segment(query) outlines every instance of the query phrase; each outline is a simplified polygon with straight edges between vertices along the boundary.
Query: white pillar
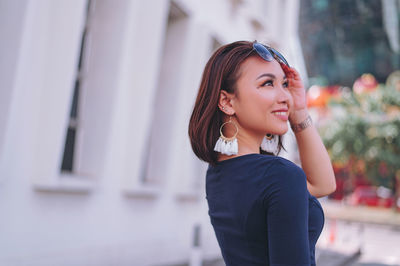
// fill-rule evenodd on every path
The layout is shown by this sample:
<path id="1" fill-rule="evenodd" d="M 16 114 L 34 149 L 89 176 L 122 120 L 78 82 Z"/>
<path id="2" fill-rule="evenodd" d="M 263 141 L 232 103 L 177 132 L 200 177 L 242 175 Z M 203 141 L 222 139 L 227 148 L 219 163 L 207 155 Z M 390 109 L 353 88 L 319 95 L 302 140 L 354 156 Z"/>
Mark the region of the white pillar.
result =
<path id="1" fill-rule="evenodd" d="M 140 186 L 140 177 L 144 161 L 143 155 L 147 148 L 146 144 L 153 112 L 154 112 L 154 99 L 156 91 L 156 87 L 159 70 L 163 39 L 167 20 L 168 10 L 168 1 L 161 0 L 149 1 L 127 1 L 131 4 L 127 7 L 127 14 L 126 27 L 121 29 L 124 35 L 122 51 L 122 56 L 119 68 L 121 70 L 118 76 L 118 83 L 115 87 L 119 90 L 115 104 L 117 107 L 114 114 L 114 128 L 119 130 L 113 132 L 112 136 L 118 146 L 113 149 L 122 161 L 118 163 L 122 168 L 121 173 L 123 176 L 123 188 L 128 190 L 135 187 Z"/>
<path id="2" fill-rule="evenodd" d="M 21 43 L 25 22 L 27 5 L 28 5 L 26 0 L 19 1 L 0 1 L 0 35 L 3 37 L 0 45 L 0 124 L 0 166 L 3 161 L 3 144 L 5 140 L 10 113 L 11 104 L 15 90 L 16 76 L 18 66 L 18 62 L 20 58 Z"/>

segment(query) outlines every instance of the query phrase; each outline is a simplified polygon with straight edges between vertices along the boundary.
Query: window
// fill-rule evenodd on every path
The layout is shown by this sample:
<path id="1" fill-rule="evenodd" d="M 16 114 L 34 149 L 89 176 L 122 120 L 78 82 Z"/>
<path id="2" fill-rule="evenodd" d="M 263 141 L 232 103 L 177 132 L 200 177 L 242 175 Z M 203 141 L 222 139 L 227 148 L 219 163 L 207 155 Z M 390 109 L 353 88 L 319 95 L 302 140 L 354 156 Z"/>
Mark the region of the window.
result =
<path id="1" fill-rule="evenodd" d="M 174 151 L 173 144 L 175 140 L 173 132 L 174 125 L 176 122 L 177 108 L 176 95 L 179 94 L 179 85 L 180 81 L 183 57 L 182 51 L 185 49 L 185 42 L 188 26 L 188 21 L 187 16 L 181 8 L 173 2 L 171 2 L 162 56 L 160 73 L 158 80 L 157 90 L 153 112 L 153 116 L 151 128 L 147 143 L 149 148 L 146 153 L 144 163 L 142 166 L 141 179 L 142 184 L 153 186 L 158 186 L 163 183 L 169 172 L 171 165 L 172 152 Z M 170 66 L 174 66 L 173 70 Z"/>
<path id="2" fill-rule="evenodd" d="M 64 150 L 61 168 L 62 171 L 69 172 L 74 172 L 75 168 L 75 164 L 78 150 L 79 134 L 79 129 L 80 131 L 79 122 L 79 110 L 79 105 L 80 95 L 82 91 L 82 86 L 85 75 L 86 60 L 88 55 L 89 45 L 87 45 L 89 36 L 90 25 L 89 21 L 91 12 L 93 8 L 93 0 L 87 0 L 86 17 L 85 24 L 82 35 L 79 58 L 77 69 L 77 75 L 76 77 L 72 103 L 70 113 L 69 123 L 67 131 Z"/>
<path id="3" fill-rule="evenodd" d="M 217 41 L 214 45 L 210 37 L 209 30 L 190 18 L 182 7 L 174 2 L 171 3 L 164 44 L 156 95 L 153 106 L 152 124 L 149 136 L 147 152 L 141 180 L 143 187 L 163 187 L 167 183 L 173 185 L 168 187 L 170 193 L 179 200 L 196 200 L 200 198 L 206 168 L 206 164 L 200 162 L 195 156 L 192 150 L 187 133 L 187 129 L 193 102 L 197 92 L 203 69 L 210 55 L 210 50 L 220 45 Z"/>

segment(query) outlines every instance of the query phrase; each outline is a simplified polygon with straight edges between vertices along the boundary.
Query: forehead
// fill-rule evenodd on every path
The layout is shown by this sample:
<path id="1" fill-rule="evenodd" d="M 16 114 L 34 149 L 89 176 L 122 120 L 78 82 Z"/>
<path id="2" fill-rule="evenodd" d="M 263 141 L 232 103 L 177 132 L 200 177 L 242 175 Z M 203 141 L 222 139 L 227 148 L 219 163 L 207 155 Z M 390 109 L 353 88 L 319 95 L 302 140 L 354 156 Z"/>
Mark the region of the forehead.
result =
<path id="1" fill-rule="evenodd" d="M 240 71 L 240 76 L 239 80 L 243 79 L 246 80 L 256 80 L 261 74 L 268 73 L 273 74 L 279 79 L 283 79 L 285 75 L 285 74 L 280 65 L 276 60 L 274 60 L 270 62 L 266 61 L 258 56 L 253 56 L 248 58 L 241 64 Z"/>

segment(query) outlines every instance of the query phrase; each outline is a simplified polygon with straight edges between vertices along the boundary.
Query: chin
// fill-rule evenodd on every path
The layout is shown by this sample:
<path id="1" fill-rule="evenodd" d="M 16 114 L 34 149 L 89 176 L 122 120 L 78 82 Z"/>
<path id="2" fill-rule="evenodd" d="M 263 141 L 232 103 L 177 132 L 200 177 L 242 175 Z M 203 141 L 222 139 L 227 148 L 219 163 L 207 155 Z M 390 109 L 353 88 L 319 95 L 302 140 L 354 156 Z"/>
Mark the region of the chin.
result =
<path id="1" fill-rule="evenodd" d="M 274 130 L 271 130 L 266 133 L 269 133 L 275 135 L 283 135 L 287 133 L 288 131 L 288 127 L 287 125 L 284 127 L 278 128 L 274 128 Z"/>
<path id="2" fill-rule="evenodd" d="M 282 136 L 288 132 L 286 131 L 281 131 L 283 132 L 272 133 L 270 134 Z"/>

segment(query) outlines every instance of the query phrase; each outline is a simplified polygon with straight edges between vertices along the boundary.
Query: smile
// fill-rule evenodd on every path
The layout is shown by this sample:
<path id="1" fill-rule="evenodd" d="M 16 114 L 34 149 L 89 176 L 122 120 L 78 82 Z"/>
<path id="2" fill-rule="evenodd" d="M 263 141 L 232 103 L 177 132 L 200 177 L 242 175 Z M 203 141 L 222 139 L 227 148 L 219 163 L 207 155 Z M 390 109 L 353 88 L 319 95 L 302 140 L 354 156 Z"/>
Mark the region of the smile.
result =
<path id="1" fill-rule="evenodd" d="M 287 112 L 283 112 L 279 111 L 281 112 L 273 112 L 274 114 L 279 115 L 287 115 Z"/>
<path id="2" fill-rule="evenodd" d="M 282 120 L 286 122 L 288 119 L 288 111 L 275 111 L 273 112 L 272 112 L 275 116 Z"/>

